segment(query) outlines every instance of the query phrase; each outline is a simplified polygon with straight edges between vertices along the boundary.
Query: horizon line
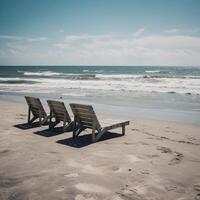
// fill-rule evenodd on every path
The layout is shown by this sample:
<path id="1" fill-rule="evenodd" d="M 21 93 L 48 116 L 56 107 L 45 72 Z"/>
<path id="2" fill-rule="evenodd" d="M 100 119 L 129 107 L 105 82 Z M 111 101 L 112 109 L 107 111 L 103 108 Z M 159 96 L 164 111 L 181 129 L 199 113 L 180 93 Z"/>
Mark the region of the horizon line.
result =
<path id="1" fill-rule="evenodd" d="M 45 64 L 29 65 L 22 65 L 16 64 L 18 65 L 0 65 L 0 67 L 35 67 L 40 66 L 57 67 L 195 67 L 199 68 L 200 66 L 199 64 L 199 66 L 193 65 L 187 66 L 189 65 L 49 65 Z"/>

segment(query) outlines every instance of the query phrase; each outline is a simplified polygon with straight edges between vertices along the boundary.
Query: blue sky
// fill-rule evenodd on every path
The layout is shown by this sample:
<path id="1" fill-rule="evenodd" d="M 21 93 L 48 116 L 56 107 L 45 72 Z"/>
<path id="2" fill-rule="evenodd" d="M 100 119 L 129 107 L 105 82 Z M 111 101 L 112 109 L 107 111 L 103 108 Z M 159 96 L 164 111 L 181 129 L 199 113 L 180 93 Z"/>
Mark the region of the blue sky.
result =
<path id="1" fill-rule="evenodd" d="M 97 0 L 19 0 L 0 0 L 0 65 L 73 65 L 181 65 L 189 65 L 200 66 L 200 0 Z"/>

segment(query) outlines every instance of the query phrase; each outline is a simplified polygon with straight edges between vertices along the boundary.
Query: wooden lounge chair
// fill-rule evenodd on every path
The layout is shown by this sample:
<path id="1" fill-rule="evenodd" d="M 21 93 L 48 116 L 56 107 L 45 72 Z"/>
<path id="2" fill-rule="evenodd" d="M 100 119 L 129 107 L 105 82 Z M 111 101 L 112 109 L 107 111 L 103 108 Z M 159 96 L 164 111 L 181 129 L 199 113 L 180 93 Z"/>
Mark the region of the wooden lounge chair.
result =
<path id="1" fill-rule="evenodd" d="M 39 118 L 39 123 L 40 127 L 42 125 L 47 125 L 48 123 L 49 115 L 48 117 L 43 107 L 39 98 L 32 97 L 28 96 L 25 96 L 26 101 L 28 105 L 28 124 L 30 124 L 34 122 L 35 120 Z M 31 112 L 33 116 L 31 120 Z"/>
<path id="2" fill-rule="evenodd" d="M 99 140 L 103 134 L 112 129 L 122 127 L 122 135 L 125 135 L 125 126 L 128 125 L 129 125 L 129 121 L 119 122 L 121 123 L 115 123 L 111 125 L 107 125 L 103 127 L 100 124 L 94 111 L 92 106 L 90 105 L 74 104 L 70 104 L 70 106 L 74 115 L 74 121 L 73 134 L 73 138 L 77 137 L 81 132 L 87 128 L 92 129 L 92 142 L 95 142 Z"/>
<path id="3" fill-rule="evenodd" d="M 66 131 L 72 130 L 73 126 L 73 123 L 65 106 L 63 102 L 50 100 L 47 100 L 50 110 L 50 119 L 49 128 L 51 129 L 55 127 L 56 125 L 62 121 L 63 121 L 63 132 Z M 55 122 L 52 122 L 52 117 L 56 118 L 55 119 Z"/>

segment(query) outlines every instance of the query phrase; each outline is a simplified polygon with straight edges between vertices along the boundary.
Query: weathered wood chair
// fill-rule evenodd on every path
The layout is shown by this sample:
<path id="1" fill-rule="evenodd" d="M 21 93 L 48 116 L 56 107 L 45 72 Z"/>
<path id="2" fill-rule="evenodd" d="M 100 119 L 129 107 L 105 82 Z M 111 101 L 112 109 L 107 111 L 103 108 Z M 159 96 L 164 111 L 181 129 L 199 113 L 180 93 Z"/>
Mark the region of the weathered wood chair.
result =
<path id="1" fill-rule="evenodd" d="M 48 124 L 49 116 L 48 117 L 44 109 L 44 108 L 41 103 L 40 99 L 38 98 L 27 96 L 25 96 L 26 101 L 28 105 L 28 124 L 32 124 L 35 120 L 39 118 L 39 126 Z M 33 116 L 31 119 L 31 112 Z"/>
<path id="2" fill-rule="evenodd" d="M 72 130 L 73 126 L 73 123 L 67 110 L 63 102 L 50 100 L 47 100 L 50 110 L 50 118 L 49 129 L 51 129 L 55 127 L 56 125 L 62 121 L 63 121 L 63 132 L 66 131 Z M 52 117 L 56 118 L 55 119 L 55 122 L 52 122 Z"/>
<path id="3" fill-rule="evenodd" d="M 119 122 L 121 123 L 115 123 L 111 125 L 106 124 L 108 125 L 102 127 L 99 122 L 95 113 L 92 106 L 90 105 L 75 104 L 71 103 L 70 106 L 74 115 L 73 137 L 74 138 L 78 136 L 81 132 L 87 128 L 92 129 L 92 142 L 95 142 L 99 140 L 103 134 L 112 129 L 118 128 L 121 127 L 122 129 L 122 135 L 125 135 L 125 126 L 128 125 L 129 125 L 129 121 Z"/>

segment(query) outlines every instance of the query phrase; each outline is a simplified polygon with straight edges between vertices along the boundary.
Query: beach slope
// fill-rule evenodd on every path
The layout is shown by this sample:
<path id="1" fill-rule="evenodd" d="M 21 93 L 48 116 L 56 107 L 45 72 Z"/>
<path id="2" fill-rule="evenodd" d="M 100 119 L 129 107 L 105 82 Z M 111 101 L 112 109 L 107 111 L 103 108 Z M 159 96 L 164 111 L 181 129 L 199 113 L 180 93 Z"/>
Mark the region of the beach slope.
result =
<path id="1" fill-rule="evenodd" d="M 200 199 L 200 126 L 165 122 L 141 119 L 134 119 L 134 113 L 126 132 L 126 136 L 120 137 L 121 129 L 116 129 L 115 133 L 106 135 L 102 141 L 92 144 L 87 135 L 91 130 L 85 131 L 85 135 L 76 141 L 71 139 L 72 132 L 61 133 L 59 129 L 53 132 L 48 131 L 47 126 L 31 128 L 24 126 L 19 126 L 27 121 L 27 108 L 26 104 L 0 101 L 1 118 L 0 125 L 0 199 L 31 200 L 38 200 L 43 199 L 54 200 L 58 199 L 75 200 L 93 200 L 97 199 L 114 200 L 150 200 L 160 199 L 164 200 L 175 199 L 183 200 L 196 199 Z M 105 119 L 107 116 L 101 116 Z"/>

